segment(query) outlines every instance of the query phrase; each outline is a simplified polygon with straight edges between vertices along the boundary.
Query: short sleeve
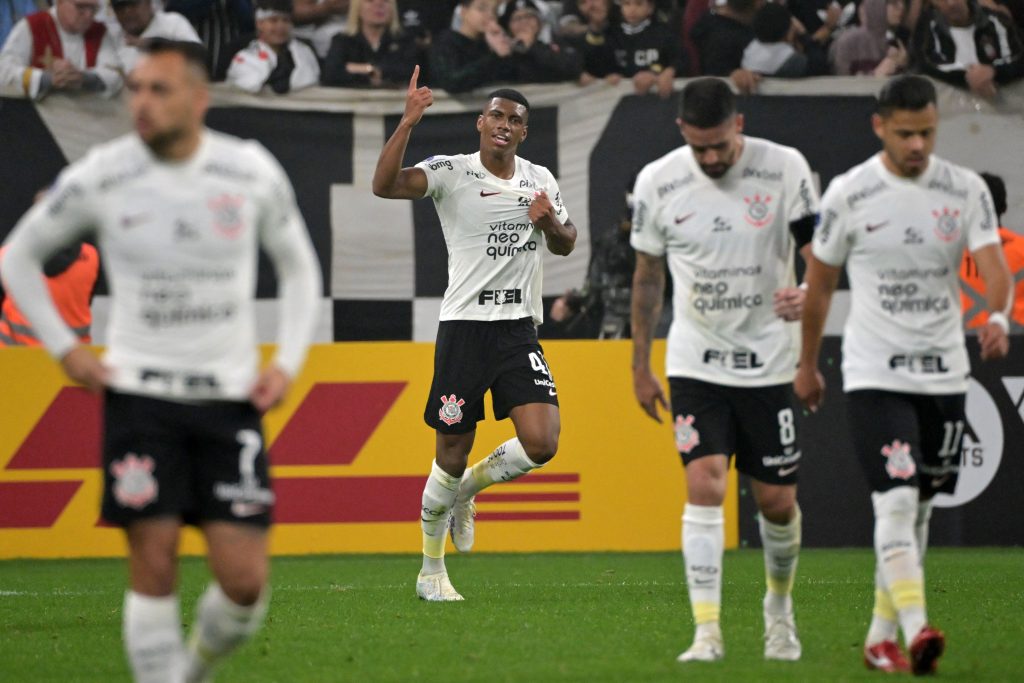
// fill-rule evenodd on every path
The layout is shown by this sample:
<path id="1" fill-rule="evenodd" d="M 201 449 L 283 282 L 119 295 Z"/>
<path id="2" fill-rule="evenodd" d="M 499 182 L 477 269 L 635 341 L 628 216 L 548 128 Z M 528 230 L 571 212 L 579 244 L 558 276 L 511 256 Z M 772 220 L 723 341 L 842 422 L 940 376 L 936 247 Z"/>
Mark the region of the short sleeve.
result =
<path id="1" fill-rule="evenodd" d="M 791 154 L 789 162 L 789 176 L 791 180 L 791 187 L 797 188 L 788 199 L 788 204 L 786 208 L 788 222 L 792 223 L 816 214 L 820 211 L 819 202 L 810 167 L 803 155 L 794 150 Z"/>
<path id="2" fill-rule="evenodd" d="M 548 171 L 548 189 L 547 194 L 555 209 L 557 219 L 564 224 L 570 219 L 562 197 L 559 186 L 553 175 Z"/>
<path id="3" fill-rule="evenodd" d="M 417 164 L 416 168 L 423 170 L 426 175 L 428 184 L 427 190 L 424 196 L 439 199 L 450 193 L 454 189 L 461 165 L 459 158 L 452 156 L 439 156 L 432 156 Z"/>
<path id="4" fill-rule="evenodd" d="M 658 226 L 655 219 L 655 200 L 656 190 L 654 180 L 648 166 L 638 175 L 633 192 L 633 204 L 632 227 L 630 238 L 630 245 L 638 251 L 657 256 L 665 255 L 666 249 L 665 240 L 663 232 Z"/>
<path id="5" fill-rule="evenodd" d="M 990 245 L 1001 243 L 998 228 L 998 221 L 992 197 L 982 178 L 972 174 L 970 185 L 968 202 L 964 218 L 964 227 L 968 249 L 973 252 Z"/>
<path id="6" fill-rule="evenodd" d="M 822 199 L 820 215 L 814 233 L 812 248 L 815 258 L 829 265 L 836 267 L 841 266 L 847 259 L 851 245 L 851 237 L 848 233 L 848 217 L 845 210 L 843 191 L 838 178 L 833 181 Z"/>

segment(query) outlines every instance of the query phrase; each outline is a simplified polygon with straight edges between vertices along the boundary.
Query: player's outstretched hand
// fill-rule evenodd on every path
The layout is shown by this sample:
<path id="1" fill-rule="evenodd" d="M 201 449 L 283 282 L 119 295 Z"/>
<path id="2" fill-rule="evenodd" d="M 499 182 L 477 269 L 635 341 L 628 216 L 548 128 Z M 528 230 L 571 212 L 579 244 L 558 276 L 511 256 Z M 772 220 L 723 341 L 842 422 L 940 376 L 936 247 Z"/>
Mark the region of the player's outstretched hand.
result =
<path id="1" fill-rule="evenodd" d="M 555 219 L 555 213 L 554 208 L 546 192 L 540 191 L 535 193 L 534 198 L 529 207 L 528 212 L 528 216 L 531 222 L 537 227 L 543 229 L 549 227 Z"/>
<path id="2" fill-rule="evenodd" d="M 82 346 L 75 346 L 68 353 L 64 355 L 60 362 L 64 371 L 70 379 L 83 386 L 93 393 L 101 393 L 108 383 L 109 375 L 109 370 L 89 348 Z"/>
<path id="3" fill-rule="evenodd" d="M 643 410 L 653 419 L 659 423 L 663 423 L 658 411 L 659 403 L 663 409 L 668 410 L 668 404 L 660 382 L 649 369 L 639 370 L 635 369 L 633 373 L 634 389 L 635 395 Z"/>
<path id="4" fill-rule="evenodd" d="M 261 413 L 268 411 L 282 402 L 290 385 L 290 379 L 286 373 L 276 365 L 270 364 L 261 371 L 256 383 L 250 393 L 250 400 L 255 408 Z"/>
<path id="5" fill-rule="evenodd" d="M 812 412 L 816 412 L 823 403 L 825 391 L 825 382 L 823 377 L 816 367 L 808 367 L 800 366 L 794 380 L 794 391 L 798 399 Z"/>
<path id="6" fill-rule="evenodd" d="M 980 355 L 982 360 L 1002 359 L 1008 354 L 1009 346 L 1009 340 L 1007 334 L 1000 325 L 990 322 L 978 330 L 978 339 L 980 346 Z"/>
<path id="7" fill-rule="evenodd" d="M 774 291 L 773 302 L 773 310 L 776 315 L 786 321 L 790 322 L 799 320 L 802 314 L 803 305 L 805 300 L 805 290 L 800 287 L 788 287 Z"/>
<path id="8" fill-rule="evenodd" d="M 419 65 L 416 65 L 409 83 L 405 107 L 404 118 L 405 122 L 413 126 L 418 124 L 427 108 L 432 105 L 433 99 L 431 90 L 426 86 L 418 87 L 418 79 L 420 71 Z"/>

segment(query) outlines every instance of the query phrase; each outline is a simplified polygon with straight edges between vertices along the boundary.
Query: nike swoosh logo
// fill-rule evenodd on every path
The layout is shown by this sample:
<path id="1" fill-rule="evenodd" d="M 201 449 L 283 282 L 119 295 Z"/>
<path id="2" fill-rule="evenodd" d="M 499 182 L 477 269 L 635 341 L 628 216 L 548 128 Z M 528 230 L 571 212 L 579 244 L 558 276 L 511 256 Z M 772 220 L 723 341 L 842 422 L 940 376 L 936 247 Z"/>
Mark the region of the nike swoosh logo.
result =
<path id="1" fill-rule="evenodd" d="M 683 223 L 689 219 L 694 215 L 694 211 L 688 214 L 674 219 L 676 224 L 678 225 Z"/>
<path id="2" fill-rule="evenodd" d="M 783 477 L 788 475 L 796 471 L 799 467 L 799 465 L 795 465 L 788 468 L 779 468 L 778 473 L 777 473 L 779 477 Z"/>
<path id="3" fill-rule="evenodd" d="M 486 192 L 482 190 L 480 192 L 480 196 L 482 197 L 486 197 L 500 194 L 500 191 L 490 192 Z"/>
<path id="4" fill-rule="evenodd" d="M 557 394 L 557 392 L 553 389 L 549 389 L 549 396 L 556 396 Z"/>
<path id="5" fill-rule="evenodd" d="M 889 221 L 885 221 L 877 224 L 867 224 L 866 228 L 867 232 L 871 233 L 888 225 Z"/>
<path id="6" fill-rule="evenodd" d="M 694 584 L 698 586 L 704 586 L 713 584 L 716 581 L 713 579 L 695 579 Z"/>

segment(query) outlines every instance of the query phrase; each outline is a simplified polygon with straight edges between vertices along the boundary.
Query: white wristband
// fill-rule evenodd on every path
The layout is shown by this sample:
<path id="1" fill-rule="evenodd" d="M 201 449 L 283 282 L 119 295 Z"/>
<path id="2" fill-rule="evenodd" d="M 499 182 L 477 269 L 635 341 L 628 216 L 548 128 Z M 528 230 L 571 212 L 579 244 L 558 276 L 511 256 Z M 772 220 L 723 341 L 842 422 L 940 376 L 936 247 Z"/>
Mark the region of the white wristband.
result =
<path id="1" fill-rule="evenodd" d="M 1003 330 L 1005 334 L 1009 334 L 1010 325 L 1007 316 L 1002 312 L 996 311 L 998 312 L 989 312 L 988 321 L 991 325 L 993 323 L 999 326 Z"/>

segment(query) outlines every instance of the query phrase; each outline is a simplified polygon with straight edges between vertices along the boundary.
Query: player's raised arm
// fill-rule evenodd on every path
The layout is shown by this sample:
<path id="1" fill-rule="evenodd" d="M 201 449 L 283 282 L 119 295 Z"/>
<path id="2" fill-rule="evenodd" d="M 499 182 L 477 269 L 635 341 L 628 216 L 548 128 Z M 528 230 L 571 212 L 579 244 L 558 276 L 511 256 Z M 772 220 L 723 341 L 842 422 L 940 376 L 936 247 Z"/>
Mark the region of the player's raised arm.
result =
<path id="1" fill-rule="evenodd" d="M 418 87 L 419 66 L 416 65 L 408 86 L 404 115 L 395 131 L 383 147 L 375 171 L 372 183 L 373 194 L 381 197 L 395 199 L 418 199 L 424 196 L 428 188 L 426 173 L 420 169 L 414 167 L 402 168 L 402 162 L 413 127 L 419 123 L 425 111 L 433 102 L 432 91 L 427 87 Z"/>
<path id="2" fill-rule="evenodd" d="M 802 345 L 798 369 L 794 382 L 794 390 L 799 400 L 812 411 L 816 411 L 822 402 L 825 389 L 824 380 L 817 367 L 824 327 L 833 293 L 838 284 L 841 268 L 827 264 L 810 254 L 805 281 L 807 288 L 802 314 Z"/>
<path id="3" fill-rule="evenodd" d="M 650 417 L 660 423 L 661 419 L 658 413 L 658 403 L 664 410 L 668 407 L 664 392 L 659 381 L 650 368 L 650 352 L 656 322 L 660 317 L 665 285 L 665 267 L 663 258 L 637 251 L 632 293 L 631 324 L 631 334 L 633 341 L 633 355 L 632 366 L 635 395 L 641 406 Z"/>

